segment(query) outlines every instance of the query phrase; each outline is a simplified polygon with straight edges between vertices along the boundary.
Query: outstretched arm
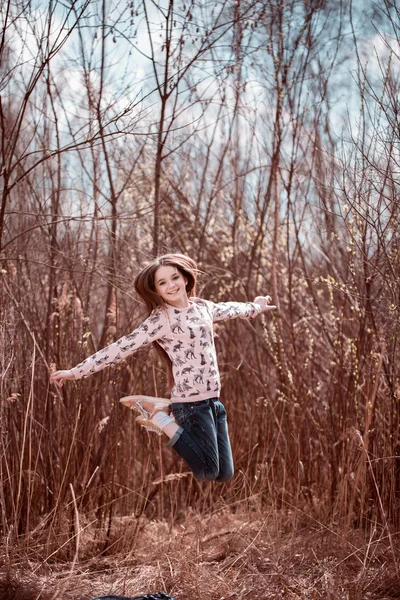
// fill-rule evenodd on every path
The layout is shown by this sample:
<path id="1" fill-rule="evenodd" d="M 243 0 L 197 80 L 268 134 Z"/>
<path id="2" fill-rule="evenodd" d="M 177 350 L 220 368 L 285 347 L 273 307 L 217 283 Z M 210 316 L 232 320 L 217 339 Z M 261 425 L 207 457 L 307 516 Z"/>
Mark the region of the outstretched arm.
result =
<path id="1" fill-rule="evenodd" d="M 120 362 L 128 357 L 140 348 L 145 346 L 161 338 L 167 331 L 167 327 L 165 319 L 161 311 L 155 312 L 136 329 L 128 335 L 123 337 L 116 342 L 97 352 L 72 369 L 57 371 L 51 374 L 50 381 L 61 387 L 65 380 L 74 379 L 81 379 L 101 370 L 106 367 Z"/>
<path id="2" fill-rule="evenodd" d="M 276 306 L 270 304 L 271 300 L 271 296 L 259 296 L 252 302 L 228 302 L 214 303 L 207 301 L 211 307 L 214 322 L 237 318 L 253 318 L 262 312 L 265 312 L 276 308 Z"/>

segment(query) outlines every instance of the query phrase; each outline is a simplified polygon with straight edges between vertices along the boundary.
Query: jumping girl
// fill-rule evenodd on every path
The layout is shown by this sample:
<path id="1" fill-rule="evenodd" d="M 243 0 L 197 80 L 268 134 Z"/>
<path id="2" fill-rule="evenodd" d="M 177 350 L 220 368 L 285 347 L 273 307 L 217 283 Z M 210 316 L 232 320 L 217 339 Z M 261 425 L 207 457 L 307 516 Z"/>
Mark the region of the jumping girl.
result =
<path id="1" fill-rule="evenodd" d="M 130 396 L 120 399 L 123 404 L 138 411 L 141 415 L 135 420 L 147 429 L 160 434 L 165 433 L 169 439 L 168 443 L 185 461 L 199 480 L 225 482 L 233 476 L 234 468 L 228 432 L 225 408 L 219 399 L 220 383 L 214 340 L 213 323 L 234 318 L 252 318 L 263 312 L 277 308 L 271 305 L 269 296 L 259 296 L 252 302 L 233 302 L 215 303 L 195 297 L 197 266 L 193 260 L 181 254 L 167 254 L 154 260 L 139 273 L 135 280 L 135 289 L 146 305 L 149 316 L 138 328 L 85 360 L 72 369 L 56 371 L 51 376 L 51 381 L 61 387 L 64 381 L 81 379 L 125 359 L 142 347 L 155 342 L 167 361 L 171 400 L 146 396 Z"/>

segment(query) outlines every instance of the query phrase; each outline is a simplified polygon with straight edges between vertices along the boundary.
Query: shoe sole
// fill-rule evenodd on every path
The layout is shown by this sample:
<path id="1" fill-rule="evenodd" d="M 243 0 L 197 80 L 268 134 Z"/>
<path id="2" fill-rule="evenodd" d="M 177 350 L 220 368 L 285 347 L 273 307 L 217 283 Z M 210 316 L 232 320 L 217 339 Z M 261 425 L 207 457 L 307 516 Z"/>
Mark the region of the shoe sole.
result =
<path id="1" fill-rule="evenodd" d="M 148 420 L 150 419 L 151 415 L 147 410 L 142 407 L 142 402 L 145 401 L 152 403 L 165 403 L 171 405 L 171 400 L 165 398 L 161 398 L 144 395 L 130 395 L 120 399 L 120 403 L 125 406 L 131 409 L 136 409 L 141 415 L 143 417 Z"/>

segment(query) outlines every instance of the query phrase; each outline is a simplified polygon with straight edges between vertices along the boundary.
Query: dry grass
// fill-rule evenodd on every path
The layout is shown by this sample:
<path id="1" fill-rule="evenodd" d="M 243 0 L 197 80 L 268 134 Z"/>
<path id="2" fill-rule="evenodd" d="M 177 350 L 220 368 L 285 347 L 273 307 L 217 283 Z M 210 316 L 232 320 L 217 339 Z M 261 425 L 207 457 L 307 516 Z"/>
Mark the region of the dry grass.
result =
<path id="1" fill-rule="evenodd" d="M 15 565 L 13 571 L 14 585 L 2 583 L 2 600 L 32 600 L 51 597 L 66 600 L 87 600 L 98 595 L 115 594 L 128 596 L 159 591 L 165 591 L 179 600 L 237 600 L 241 599 L 258 600 L 371 600 L 396 599 L 400 597 L 400 582 L 395 576 L 394 559 L 388 538 L 377 531 L 373 537 L 368 537 L 360 530 L 346 537 L 337 530 L 310 524 L 293 531 L 291 515 L 280 515 L 279 522 L 285 521 L 285 530 L 277 530 L 277 515 L 272 512 L 262 517 L 258 514 L 233 514 L 226 511 L 219 511 L 206 519 L 191 513 L 185 522 L 171 527 L 165 522 L 145 520 L 141 524 L 134 548 L 106 557 L 99 557 L 95 551 L 92 531 L 82 535 L 79 561 L 75 563 L 31 560 Z M 123 519 L 115 529 L 114 535 L 118 537 L 122 527 L 126 532 L 126 541 L 129 546 L 129 532 L 134 530 L 137 524 L 134 519 Z M 400 557 L 400 543 L 396 539 L 394 546 L 396 558 Z"/>

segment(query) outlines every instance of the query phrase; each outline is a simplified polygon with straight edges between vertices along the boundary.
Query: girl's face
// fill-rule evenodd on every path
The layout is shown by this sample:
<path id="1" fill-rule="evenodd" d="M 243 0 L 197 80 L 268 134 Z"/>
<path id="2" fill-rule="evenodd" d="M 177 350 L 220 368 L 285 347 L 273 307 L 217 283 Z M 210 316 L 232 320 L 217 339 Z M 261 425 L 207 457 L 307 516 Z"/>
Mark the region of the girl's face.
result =
<path id="1" fill-rule="evenodd" d="M 156 271 L 154 278 L 155 290 L 164 301 L 170 305 L 179 308 L 184 308 L 188 306 L 189 302 L 186 290 L 187 281 L 181 272 L 174 266 L 167 265 L 159 267 Z"/>

